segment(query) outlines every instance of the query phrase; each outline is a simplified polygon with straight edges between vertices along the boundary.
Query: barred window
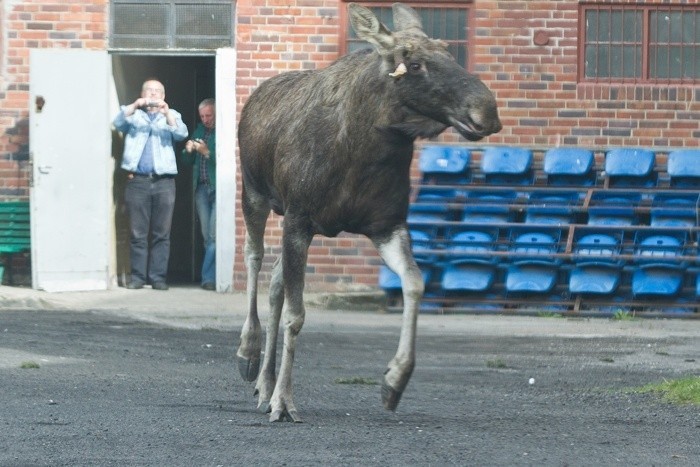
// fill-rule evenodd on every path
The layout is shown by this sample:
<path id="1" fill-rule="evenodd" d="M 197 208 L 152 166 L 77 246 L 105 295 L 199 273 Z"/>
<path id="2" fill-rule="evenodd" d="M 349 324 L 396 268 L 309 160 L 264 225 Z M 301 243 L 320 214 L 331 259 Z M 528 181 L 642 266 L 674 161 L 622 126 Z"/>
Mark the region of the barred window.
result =
<path id="1" fill-rule="evenodd" d="M 110 30 L 109 41 L 111 49 L 149 49 L 153 50 L 178 49 L 208 50 L 233 46 L 233 2 L 229 0 L 112 0 L 110 4 Z"/>
<path id="2" fill-rule="evenodd" d="M 404 0 L 402 1 L 412 7 L 421 17 L 424 31 L 429 37 L 443 40 L 449 44 L 448 48 L 459 64 L 467 68 L 468 64 L 468 48 L 469 38 L 468 29 L 471 1 L 451 2 L 434 2 L 426 1 L 418 2 Z M 341 52 L 345 53 L 372 46 L 357 37 L 349 22 L 349 18 L 346 18 L 345 24 L 341 25 Z M 389 30 L 393 30 L 393 20 L 392 7 L 393 1 L 364 1 L 359 3 L 371 10 Z M 348 8 L 345 3 L 342 8 Z"/>
<path id="3" fill-rule="evenodd" d="M 672 5 L 606 4 L 602 5 L 581 5 L 581 13 L 579 74 L 582 81 L 605 82 L 638 82 L 661 83 L 673 82 L 695 84 L 700 83 L 700 5 Z"/>

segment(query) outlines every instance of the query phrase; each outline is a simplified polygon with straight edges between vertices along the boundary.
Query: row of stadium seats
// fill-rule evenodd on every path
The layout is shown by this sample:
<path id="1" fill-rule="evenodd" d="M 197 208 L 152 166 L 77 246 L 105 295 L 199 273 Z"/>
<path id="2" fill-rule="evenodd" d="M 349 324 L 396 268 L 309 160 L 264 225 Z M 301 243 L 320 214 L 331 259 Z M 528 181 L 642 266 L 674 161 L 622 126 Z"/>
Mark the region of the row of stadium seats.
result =
<path id="1" fill-rule="evenodd" d="M 540 301 L 551 294 L 580 304 L 583 297 L 601 297 L 617 304 L 642 300 L 662 307 L 680 301 L 694 303 L 700 295 L 697 254 L 700 196 L 700 150 L 688 149 L 667 152 L 660 157 L 650 150 L 619 148 L 598 155 L 599 165 L 594 151 L 580 148 L 556 148 L 542 151 L 541 160 L 536 160 L 532 150 L 512 147 L 468 148 L 457 146 L 428 146 L 420 153 L 419 166 L 422 176 L 409 211 L 408 221 L 415 256 L 424 273 L 427 296 L 444 305 L 458 297 L 495 297 L 497 302 L 506 303 L 515 295 L 519 304 Z M 398 295 L 401 287 L 399 278 L 384 266 L 380 271 L 379 285 L 391 296 Z"/>

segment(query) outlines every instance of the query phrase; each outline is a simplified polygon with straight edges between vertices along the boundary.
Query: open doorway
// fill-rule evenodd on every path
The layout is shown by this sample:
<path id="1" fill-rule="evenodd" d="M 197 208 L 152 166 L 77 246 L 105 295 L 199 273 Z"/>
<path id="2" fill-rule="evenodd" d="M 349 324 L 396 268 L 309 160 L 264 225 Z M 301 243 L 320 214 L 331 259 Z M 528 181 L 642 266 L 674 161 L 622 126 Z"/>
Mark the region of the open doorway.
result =
<path id="1" fill-rule="evenodd" d="M 119 103 L 123 105 L 133 102 L 140 94 L 142 83 L 149 78 L 156 78 L 164 84 L 168 104 L 180 113 L 191 134 L 198 121 L 198 103 L 206 97 L 215 97 L 215 56 L 162 56 L 122 55 L 114 54 L 112 58 L 113 76 Z M 176 145 L 175 150 L 178 161 L 178 175 L 176 179 L 176 202 L 171 233 L 171 249 L 168 273 L 168 282 L 185 284 L 199 282 L 203 251 L 201 234 L 193 203 L 192 182 L 192 167 L 182 163 L 179 157 L 185 142 Z M 123 197 L 126 175 L 120 168 L 122 155 L 120 146 L 116 143 L 113 147 L 113 156 L 117 160 L 114 177 L 114 191 L 116 238 L 116 264 L 118 280 L 121 286 L 127 277 L 129 270 L 129 227 L 123 203 Z"/>

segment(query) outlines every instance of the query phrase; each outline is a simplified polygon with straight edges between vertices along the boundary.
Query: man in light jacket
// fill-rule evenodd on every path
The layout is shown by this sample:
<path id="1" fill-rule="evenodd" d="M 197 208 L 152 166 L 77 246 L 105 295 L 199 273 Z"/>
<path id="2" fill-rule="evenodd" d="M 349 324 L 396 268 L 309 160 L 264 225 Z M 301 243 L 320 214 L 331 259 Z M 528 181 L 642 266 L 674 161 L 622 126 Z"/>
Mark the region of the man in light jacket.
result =
<path id="1" fill-rule="evenodd" d="M 126 287 L 130 289 L 140 289 L 149 281 L 154 290 L 168 290 L 167 273 L 170 249 L 170 235 L 176 192 L 174 177 L 178 174 L 173 143 L 186 139 L 188 131 L 179 113 L 166 103 L 164 85 L 156 79 L 148 79 L 142 86 L 141 96 L 131 104 L 122 106 L 113 123 L 116 129 L 125 135 L 123 160 L 121 167 L 129 173 L 125 191 L 125 202 L 130 221 L 130 249 L 131 277 Z"/>

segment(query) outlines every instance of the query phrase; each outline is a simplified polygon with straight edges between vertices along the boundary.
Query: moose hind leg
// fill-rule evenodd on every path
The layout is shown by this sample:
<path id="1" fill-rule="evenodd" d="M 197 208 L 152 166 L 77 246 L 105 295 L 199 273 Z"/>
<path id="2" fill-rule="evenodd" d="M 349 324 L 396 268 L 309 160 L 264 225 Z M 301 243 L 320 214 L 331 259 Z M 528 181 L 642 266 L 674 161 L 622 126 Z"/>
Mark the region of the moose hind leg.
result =
<path id="1" fill-rule="evenodd" d="M 295 216 L 287 212 L 285 214 L 283 234 L 282 272 L 285 294 L 282 314 L 284 330 L 284 342 L 279 373 L 270 402 L 270 421 L 283 421 L 302 422 L 293 402 L 292 389 L 292 370 L 297 337 L 303 325 L 305 317 L 305 311 L 303 299 L 304 277 L 309 245 L 313 237 L 312 231 L 307 219 L 302 216 Z"/>
<path id="2" fill-rule="evenodd" d="M 264 232 L 266 222 L 270 209 L 266 199 L 261 196 L 246 190 L 244 185 L 242 200 L 243 213 L 247 230 L 245 244 L 245 261 L 247 272 L 247 290 L 248 312 L 241 331 L 240 342 L 236 355 L 240 374 L 245 381 L 254 381 L 258 375 L 260 367 L 261 339 L 261 328 L 257 310 L 258 279 L 264 252 Z"/>
<path id="3" fill-rule="evenodd" d="M 256 392 L 258 396 L 258 407 L 262 412 L 267 413 L 271 412 L 270 401 L 276 381 L 275 375 L 277 346 L 280 319 L 284 302 L 284 287 L 282 273 L 282 256 L 277 258 L 273 267 L 269 295 L 270 312 L 268 318 L 266 333 L 265 351 L 261 370 L 256 383 Z"/>
<path id="4" fill-rule="evenodd" d="M 398 274 L 401 280 L 404 306 L 401 331 L 398 348 L 394 357 L 389 363 L 384 375 L 384 379 L 381 392 L 383 405 L 386 409 L 394 411 L 398 405 L 415 366 L 415 343 L 418 312 L 424 289 L 424 284 L 420 270 L 412 256 L 410 238 L 405 226 L 401 226 L 387 239 L 373 240 L 382 258 L 389 268 Z"/>

